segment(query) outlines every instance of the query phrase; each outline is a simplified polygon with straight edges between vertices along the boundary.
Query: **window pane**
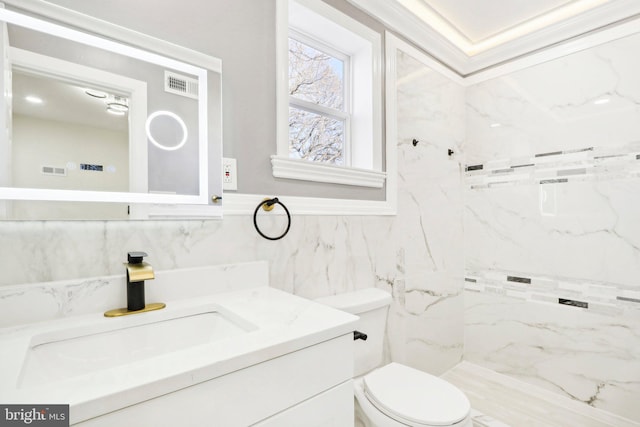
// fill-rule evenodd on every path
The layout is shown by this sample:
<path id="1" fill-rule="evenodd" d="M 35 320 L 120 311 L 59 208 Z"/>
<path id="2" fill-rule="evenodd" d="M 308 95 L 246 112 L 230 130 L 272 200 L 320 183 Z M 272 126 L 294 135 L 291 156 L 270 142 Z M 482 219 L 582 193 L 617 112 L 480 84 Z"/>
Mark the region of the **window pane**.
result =
<path id="1" fill-rule="evenodd" d="M 327 163 L 335 165 L 343 165 L 344 159 L 344 121 L 338 120 L 297 108 L 289 107 L 289 148 L 290 158 L 302 159 L 310 161 Z"/>
<path id="2" fill-rule="evenodd" d="M 289 94 L 303 100 L 339 110 L 344 110 L 344 62 L 296 40 L 289 38 Z"/>

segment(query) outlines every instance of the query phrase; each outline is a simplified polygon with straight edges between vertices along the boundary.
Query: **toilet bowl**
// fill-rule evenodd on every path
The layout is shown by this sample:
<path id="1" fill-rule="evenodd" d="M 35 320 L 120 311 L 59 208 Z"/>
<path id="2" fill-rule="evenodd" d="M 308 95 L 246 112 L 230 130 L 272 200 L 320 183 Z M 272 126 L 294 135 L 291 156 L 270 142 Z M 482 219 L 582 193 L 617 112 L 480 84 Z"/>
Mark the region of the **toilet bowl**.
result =
<path id="1" fill-rule="evenodd" d="M 358 340 L 354 342 L 354 395 L 358 404 L 372 427 L 440 427 L 444 426 L 461 427 L 472 427 L 471 408 L 468 398 L 456 387 L 442 379 L 422 371 L 395 362 L 382 366 L 383 339 L 386 321 L 386 314 L 392 298 L 388 293 L 376 288 L 369 288 L 358 291 L 317 299 L 318 302 L 358 315 L 360 319 L 356 328 L 367 335 L 367 340 Z"/>

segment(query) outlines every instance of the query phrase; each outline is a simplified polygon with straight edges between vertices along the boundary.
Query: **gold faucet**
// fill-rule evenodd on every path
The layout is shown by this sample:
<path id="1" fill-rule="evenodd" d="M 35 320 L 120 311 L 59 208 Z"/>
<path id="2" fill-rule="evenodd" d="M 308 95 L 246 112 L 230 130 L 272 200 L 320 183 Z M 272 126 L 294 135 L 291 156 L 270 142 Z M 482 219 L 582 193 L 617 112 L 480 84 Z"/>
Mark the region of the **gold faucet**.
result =
<path id="1" fill-rule="evenodd" d="M 148 256 L 145 252 L 128 252 L 128 262 L 124 264 L 126 268 L 127 290 L 127 307 L 110 310 L 103 314 L 107 317 L 115 317 L 157 310 L 165 307 L 165 303 L 157 303 L 145 304 L 144 281 L 154 279 L 155 275 L 151 265 L 143 261 L 143 257 Z"/>

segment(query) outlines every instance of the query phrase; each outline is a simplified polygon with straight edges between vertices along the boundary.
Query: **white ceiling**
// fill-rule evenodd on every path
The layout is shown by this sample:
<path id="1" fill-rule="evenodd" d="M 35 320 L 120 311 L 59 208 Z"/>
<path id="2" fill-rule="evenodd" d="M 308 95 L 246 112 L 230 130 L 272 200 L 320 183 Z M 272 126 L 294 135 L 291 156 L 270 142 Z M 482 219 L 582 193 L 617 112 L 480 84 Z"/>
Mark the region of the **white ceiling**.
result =
<path id="1" fill-rule="evenodd" d="M 476 43 L 505 31 L 515 26 L 523 24 L 537 17 L 547 14 L 560 7 L 577 1 L 567 0 L 463 0 L 418 0 L 421 4 L 439 14 L 443 19 L 472 43 Z"/>
<path id="2" fill-rule="evenodd" d="M 585 35 L 640 17 L 640 0 L 348 0 L 353 4 L 378 19 L 393 31 L 407 38 L 460 75 L 465 76 L 568 40 L 574 40 Z"/>
<path id="3" fill-rule="evenodd" d="M 117 116 L 107 113 L 105 100 L 92 97 L 85 93 L 86 88 L 49 78 L 30 74 L 14 70 L 12 74 L 13 84 L 13 103 L 12 108 L 14 113 L 37 118 L 123 132 L 128 131 L 128 121 L 127 116 Z M 39 104 L 32 104 L 25 99 L 29 96 L 35 96 L 43 101 Z"/>

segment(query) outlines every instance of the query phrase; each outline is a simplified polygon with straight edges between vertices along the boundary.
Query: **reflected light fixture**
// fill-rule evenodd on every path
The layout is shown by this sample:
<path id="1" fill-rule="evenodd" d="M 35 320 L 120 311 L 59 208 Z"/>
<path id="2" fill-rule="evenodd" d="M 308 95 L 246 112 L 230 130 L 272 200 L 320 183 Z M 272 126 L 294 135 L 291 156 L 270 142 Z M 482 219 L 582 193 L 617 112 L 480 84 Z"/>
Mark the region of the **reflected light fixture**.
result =
<path id="1" fill-rule="evenodd" d="M 601 105 L 606 104 L 610 102 L 610 98 L 601 98 L 594 101 L 593 104 L 597 105 Z"/>
<path id="2" fill-rule="evenodd" d="M 128 98 L 122 97 L 116 95 L 112 95 L 105 101 L 107 106 L 107 111 L 114 113 L 119 112 L 123 114 L 129 110 L 128 103 Z"/>
<path id="3" fill-rule="evenodd" d="M 107 98 L 108 94 L 105 92 L 96 89 L 86 88 L 84 89 L 85 93 L 90 96 L 96 98 L 103 99 Z"/>
<path id="4" fill-rule="evenodd" d="M 110 106 L 107 107 L 107 112 L 111 114 L 119 116 L 123 116 L 126 114 L 126 110 L 121 110 L 113 108 Z"/>
<path id="5" fill-rule="evenodd" d="M 100 90 L 89 88 L 85 88 L 84 91 L 86 94 L 93 98 L 100 99 L 104 100 L 106 107 L 106 111 L 111 114 L 119 116 L 124 116 L 128 112 L 129 108 L 129 99 L 125 97 L 111 94 L 104 92 Z"/>
<path id="6" fill-rule="evenodd" d="M 38 97 L 33 95 L 30 95 L 23 98 L 27 101 L 33 104 L 42 104 L 43 102 L 43 100 L 42 99 Z"/>

